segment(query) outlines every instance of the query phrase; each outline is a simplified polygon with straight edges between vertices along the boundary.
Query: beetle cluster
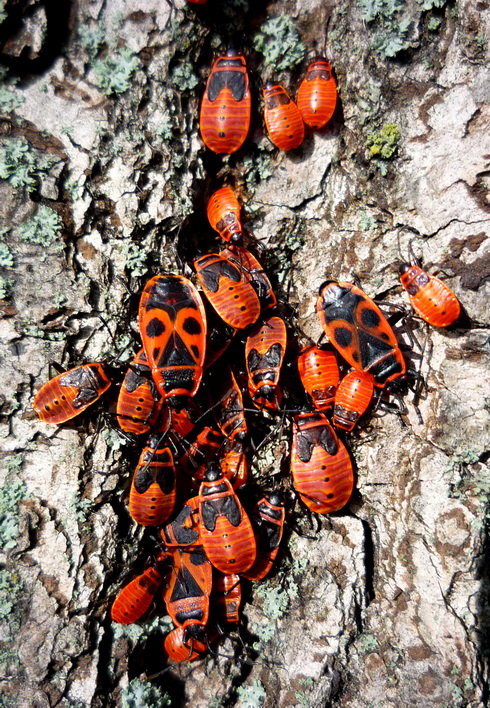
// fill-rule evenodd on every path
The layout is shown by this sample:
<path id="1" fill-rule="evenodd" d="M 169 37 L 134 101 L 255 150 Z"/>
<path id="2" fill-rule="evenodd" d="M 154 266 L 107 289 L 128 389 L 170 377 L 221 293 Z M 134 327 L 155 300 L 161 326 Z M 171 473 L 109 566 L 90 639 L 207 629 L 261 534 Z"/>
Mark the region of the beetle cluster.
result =
<path id="1" fill-rule="evenodd" d="M 333 116 L 337 100 L 337 85 L 329 62 L 321 57 L 310 63 L 298 90 L 297 103 L 292 99 L 284 86 L 275 82 L 267 82 L 263 89 L 264 121 L 268 135 L 272 143 L 281 150 L 287 151 L 299 147 L 303 141 L 305 133 L 305 124 L 314 129 L 323 128 Z M 252 102 L 245 57 L 231 48 L 226 54 L 216 59 L 211 70 L 201 104 L 200 119 L 201 136 L 205 145 L 215 153 L 231 154 L 242 146 L 249 132 Z"/>
<path id="2" fill-rule="evenodd" d="M 176 626 L 165 640 L 165 652 L 170 661 L 191 661 L 203 655 L 216 638 L 219 619 L 228 625 L 238 622 L 242 578 L 258 581 L 268 574 L 278 553 L 285 517 L 284 497 L 280 491 L 261 493 L 249 516 L 236 492 L 249 481 L 248 428 L 242 389 L 230 367 L 224 375 L 221 358 L 233 338 L 244 334 L 248 397 L 254 408 L 274 414 L 291 414 L 291 405 L 302 406 L 292 417 L 291 473 L 294 489 L 305 506 L 320 514 L 335 512 L 347 504 L 355 484 L 351 456 L 334 428 L 350 432 L 369 406 L 375 389 L 381 389 L 406 373 L 406 364 L 393 330 L 378 306 L 357 285 L 332 281 L 322 285 L 316 310 L 331 346 L 309 345 L 300 352 L 297 363 L 300 379 L 314 409 L 308 408 L 288 392 L 284 410 L 280 379 L 287 341 L 286 321 L 277 312 L 277 300 L 267 276 L 256 257 L 244 245 L 239 203 L 232 189 L 224 186 L 210 197 L 207 211 L 209 222 L 227 244 L 220 252 L 197 257 L 193 264 L 207 304 L 191 281 L 181 275 L 157 275 L 147 282 L 140 299 L 139 324 L 142 346 L 131 362 L 121 386 L 116 409 L 117 420 L 123 431 L 135 435 L 150 433 L 133 475 L 129 496 L 129 512 L 137 524 L 159 528 L 163 549 L 152 564 L 121 590 L 112 607 L 112 619 L 123 624 L 138 621 L 149 608 L 162 585 L 165 608 Z M 56 377 L 42 387 L 34 399 L 34 407 L 42 421 L 60 424 L 83 411 L 110 387 L 111 382 L 102 364 L 94 363 L 78 367 Z M 210 396 L 207 415 L 193 402 L 207 371 Z M 451 292 L 450 302 L 441 307 L 440 298 L 431 300 L 431 318 L 456 309 Z M 440 289 L 439 280 L 427 275 L 419 290 L 411 289 L 414 300 L 431 284 Z M 414 268 L 420 282 L 418 267 L 402 268 L 402 279 Z M 209 304 L 220 319 L 213 322 Z M 340 369 L 352 368 L 341 380 Z M 210 614 L 210 601 L 215 598 L 215 610 Z M 340 368 L 334 348 L 344 361 Z M 176 514 L 178 498 L 185 500 Z M 332 424 L 325 414 L 332 409 Z"/>
<path id="3" fill-rule="evenodd" d="M 111 608 L 114 621 L 131 624 L 144 616 L 162 586 L 165 607 L 175 626 L 165 639 L 165 655 L 175 662 L 192 661 L 206 653 L 218 636 L 220 626 L 238 623 L 242 578 L 255 581 L 267 576 L 277 556 L 285 519 L 285 499 L 281 491 L 263 491 L 255 487 L 255 503 L 247 507 L 238 496 L 245 485 L 255 486 L 249 477 L 249 436 L 244 395 L 249 399 L 251 410 L 292 420 L 291 471 L 295 493 L 310 510 L 322 514 L 338 511 L 349 501 L 354 485 L 353 465 L 347 447 L 335 430 L 351 431 L 370 405 L 375 391 L 380 392 L 407 373 L 405 359 L 390 323 L 376 304 L 356 284 L 328 281 L 321 288 L 316 309 L 329 345 L 308 345 L 298 355 L 297 368 L 304 391 L 299 396 L 280 383 L 288 336 L 287 327 L 269 279 L 256 255 L 244 243 L 240 203 L 231 187 L 225 185 L 211 195 L 207 207 L 208 222 L 226 244 L 219 252 L 203 254 L 192 261 L 204 299 L 192 281 L 182 275 L 155 275 L 143 288 L 139 309 L 140 348 L 129 366 L 120 389 L 116 411 L 117 424 L 129 435 L 150 434 L 132 477 L 128 509 L 136 524 L 159 528 L 162 548 L 148 568 L 122 589 Z M 251 105 L 244 57 L 231 50 L 215 61 L 201 106 L 201 133 L 206 146 L 218 153 L 232 153 L 244 143 L 249 127 Z M 336 88 L 328 62 L 319 59 L 310 66 L 298 94 L 299 110 L 277 84 L 265 88 L 265 121 L 272 141 L 284 150 L 297 146 L 285 141 L 293 135 L 292 105 L 301 112 L 299 120 L 315 127 L 326 124 L 335 109 Z M 77 367 L 52 379 L 37 392 L 33 406 L 41 419 L 58 425 L 81 413 L 112 385 L 103 364 L 93 363 Z M 418 315 L 437 326 L 449 326 L 460 316 L 459 302 L 446 285 L 414 264 L 402 264 L 400 278 Z M 234 339 L 243 342 L 246 373 L 223 366 L 225 350 Z"/>
<path id="4" fill-rule="evenodd" d="M 269 573 L 278 552 L 285 518 L 285 505 L 281 491 L 259 493 L 249 516 L 235 492 L 247 482 L 250 467 L 246 452 L 248 431 L 241 390 L 231 369 L 225 374 L 209 373 L 207 389 L 219 394 L 208 403 L 208 416 L 194 400 L 205 374 L 221 356 L 235 333 L 247 331 L 245 344 L 249 396 L 256 407 L 278 412 L 280 405 L 279 376 L 286 346 L 286 324 L 280 316 L 267 313 L 278 304 L 272 287 L 257 258 L 241 244 L 240 207 L 232 189 L 224 187 L 211 197 L 207 211 L 210 222 L 228 244 L 221 252 L 195 258 L 194 265 L 201 288 L 220 319 L 214 322 L 193 282 L 181 275 L 157 275 L 147 282 L 140 299 L 139 324 L 142 346 L 131 362 L 120 387 L 115 414 L 120 428 L 132 436 L 151 433 L 134 471 L 129 494 L 129 511 L 134 521 L 142 526 L 161 527 L 162 551 L 151 566 L 122 589 L 111 610 L 115 622 L 134 623 L 146 612 L 161 585 L 165 585 L 164 604 L 176 627 L 165 640 L 166 655 L 173 661 L 189 661 L 205 653 L 216 634 L 214 629 L 208 630 L 211 594 L 216 598 L 213 622 L 222 607 L 221 619 L 228 624 L 239 621 L 240 577 L 259 581 Z M 42 421 L 59 424 L 69 420 L 95 402 L 111 385 L 103 363 L 82 365 L 51 380 L 39 390 L 32 404 Z M 206 422 L 212 413 L 213 424 Z"/>

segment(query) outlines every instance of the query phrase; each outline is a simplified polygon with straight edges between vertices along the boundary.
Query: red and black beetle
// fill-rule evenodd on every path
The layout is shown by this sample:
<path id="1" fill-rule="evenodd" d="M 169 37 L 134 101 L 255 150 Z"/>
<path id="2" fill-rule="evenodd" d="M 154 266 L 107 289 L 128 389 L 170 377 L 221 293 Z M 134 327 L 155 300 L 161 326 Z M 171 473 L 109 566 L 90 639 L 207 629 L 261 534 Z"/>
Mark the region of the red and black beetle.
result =
<path id="1" fill-rule="evenodd" d="M 214 63 L 207 83 L 201 106 L 200 117 L 200 128 L 203 141 L 207 147 L 216 153 L 233 153 L 241 147 L 247 136 L 250 127 L 251 105 L 251 98 L 245 58 L 233 49 L 229 49 L 224 56 L 218 57 Z"/>

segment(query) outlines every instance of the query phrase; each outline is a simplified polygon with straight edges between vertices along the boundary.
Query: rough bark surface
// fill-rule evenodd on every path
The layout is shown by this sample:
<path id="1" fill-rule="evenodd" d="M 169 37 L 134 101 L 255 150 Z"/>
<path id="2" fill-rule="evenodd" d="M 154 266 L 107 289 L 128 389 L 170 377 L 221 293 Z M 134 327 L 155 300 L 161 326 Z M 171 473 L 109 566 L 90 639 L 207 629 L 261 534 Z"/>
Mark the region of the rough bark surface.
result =
<path id="1" fill-rule="evenodd" d="M 213 2 L 201 9 L 182 1 L 78 0 L 53 9 L 53 3 L 8 0 L 0 6 L 3 60 L 10 99 L 3 98 L 0 119 L 2 156 L 15 139 L 33 155 L 31 188 L 16 184 L 14 166 L 0 182 L 1 237 L 13 256 L 1 258 L 9 292 L 2 303 L 0 382 L 2 447 L 0 613 L 3 705 L 30 706 L 186 705 L 203 706 L 484 706 L 488 697 L 489 566 L 488 511 L 490 472 L 488 346 L 490 254 L 488 238 L 489 119 L 487 46 L 490 14 L 486 0 L 326 1 Z M 204 213 L 206 191 L 223 164 L 241 187 L 250 231 L 263 242 L 265 263 L 283 299 L 290 303 L 296 328 L 313 339 L 321 335 L 313 304 L 320 284 L 327 278 L 351 279 L 355 273 L 371 296 L 396 286 L 400 252 L 409 253 L 409 243 L 433 273 L 439 268 L 464 305 L 472 325 L 447 332 L 415 324 L 425 385 L 418 415 L 409 394 L 404 425 L 396 415 L 376 416 L 350 437 L 357 467 L 357 489 L 347 509 L 310 525 L 299 509 L 277 575 L 250 590 L 243 612 L 242 641 L 227 639 L 217 656 L 196 667 L 164 673 L 141 685 L 136 679 L 158 672 L 165 622 L 153 621 L 124 631 L 111 625 L 108 609 L 116 591 L 156 540 L 131 526 L 124 500 L 137 451 L 116 433 L 108 415 L 90 414 L 77 424 L 56 429 L 36 420 L 29 404 L 53 360 L 68 367 L 84 361 L 128 360 L 139 292 L 146 278 L 162 269 L 180 271 L 187 256 L 214 243 Z M 293 154 L 276 153 L 263 135 L 257 107 L 253 131 L 243 150 L 226 161 L 206 153 L 198 136 L 198 103 L 215 49 L 239 40 L 250 57 L 256 95 L 261 81 L 273 74 L 296 87 L 303 67 L 274 73 L 252 49 L 252 41 L 269 17 L 291 17 L 309 53 L 325 53 L 335 66 L 342 106 L 331 125 L 312 136 Z M 23 227 L 43 205 L 58 213 L 62 227 L 52 240 L 43 221 L 40 236 L 29 239 Z M 286 433 L 262 455 L 262 467 L 278 472 L 288 444 Z M 400 132 L 396 149 L 386 142 L 390 124 Z M 398 287 L 389 292 L 390 302 L 407 303 Z M 385 153 L 376 156 L 371 135 L 377 135 Z"/>

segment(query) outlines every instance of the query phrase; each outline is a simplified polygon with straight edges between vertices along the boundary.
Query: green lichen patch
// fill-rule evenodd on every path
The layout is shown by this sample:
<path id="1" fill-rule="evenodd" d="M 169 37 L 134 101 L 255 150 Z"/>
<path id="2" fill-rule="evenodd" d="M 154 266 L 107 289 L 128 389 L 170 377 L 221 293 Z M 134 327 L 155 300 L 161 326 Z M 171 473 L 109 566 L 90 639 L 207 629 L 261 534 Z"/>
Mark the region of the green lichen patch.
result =
<path id="1" fill-rule="evenodd" d="M 112 627 L 113 635 L 115 640 L 122 638 L 126 639 L 135 645 L 140 641 L 146 641 L 151 635 L 156 633 L 160 636 L 165 635 L 174 628 L 171 618 L 167 615 L 155 616 L 151 621 L 143 622 L 140 624 L 134 624 L 124 625 L 113 622 Z"/>
<path id="2" fill-rule="evenodd" d="M 121 697 L 121 704 L 122 708 L 163 708 L 172 704 L 170 696 L 162 689 L 147 682 L 136 678 L 131 681 L 123 691 Z"/>
<path id="3" fill-rule="evenodd" d="M 130 86 L 130 80 L 140 64 L 138 57 L 128 48 L 124 48 L 107 55 L 104 59 L 96 61 L 93 66 L 96 76 L 96 83 L 103 93 L 108 96 L 115 94 L 121 94 L 126 92 Z"/>
<path id="4" fill-rule="evenodd" d="M 26 589 L 18 572 L 4 566 L 0 571 L 0 674 L 5 677 L 17 670 L 20 663 L 15 640 L 21 628 L 23 608 L 25 604 Z M 10 705 L 7 701 L 4 705 Z"/>
<path id="5" fill-rule="evenodd" d="M 55 160 L 52 156 L 42 155 L 37 151 L 23 138 L 13 138 L 4 141 L 0 148 L 0 179 L 6 180 L 16 189 L 22 189 L 28 192 L 33 192 L 38 186 L 43 177 L 45 177 Z"/>
<path id="6" fill-rule="evenodd" d="M 396 124 L 385 124 L 378 132 L 369 134 L 366 142 L 371 158 L 389 160 L 395 156 L 397 152 L 399 143 L 402 134 Z"/>
<path id="7" fill-rule="evenodd" d="M 377 222 L 373 215 L 364 209 L 359 215 L 359 228 L 363 231 L 368 231 L 372 230 L 377 227 Z"/>
<path id="8" fill-rule="evenodd" d="M 276 71 L 291 69 L 303 60 L 305 53 L 305 47 L 291 18 L 286 15 L 279 15 L 278 17 L 270 18 L 261 26 L 260 30 L 255 36 L 253 40 L 253 45 L 255 49 L 263 55 L 265 66 L 273 67 Z"/>
<path id="9" fill-rule="evenodd" d="M 174 133 L 174 125 L 171 116 L 165 115 L 160 121 L 158 125 L 153 132 L 157 138 L 164 142 L 170 141 L 173 137 Z"/>

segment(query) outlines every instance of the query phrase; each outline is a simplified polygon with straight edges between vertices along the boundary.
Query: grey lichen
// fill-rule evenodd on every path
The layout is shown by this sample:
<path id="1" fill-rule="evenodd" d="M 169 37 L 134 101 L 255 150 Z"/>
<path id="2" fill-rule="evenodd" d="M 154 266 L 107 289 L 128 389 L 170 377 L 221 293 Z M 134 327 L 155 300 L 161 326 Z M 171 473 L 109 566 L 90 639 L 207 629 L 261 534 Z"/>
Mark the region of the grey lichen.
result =
<path id="1" fill-rule="evenodd" d="M 254 48 L 264 56 L 264 64 L 273 68 L 278 71 L 293 68 L 303 60 L 305 53 L 305 47 L 291 18 L 286 15 L 279 15 L 278 17 L 270 18 L 261 26 L 260 30 L 255 36 L 253 42 Z"/>
<path id="2" fill-rule="evenodd" d="M 0 300 L 5 300 L 10 296 L 13 287 L 15 283 L 15 279 L 6 277 L 0 274 Z"/>
<path id="3" fill-rule="evenodd" d="M 248 191 L 253 194 L 258 184 L 270 178 L 274 172 L 270 152 L 259 144 L 258 150 L 252 154 L 246 155 L 243 159 L 243 170 Z"/>
<path id="4" fill-rule="evenodd" d="M 131 681 L 123 691 L 121 697 L 121 702 L 122 708 L 162 708 L 165 706 L 170 706 L 172 703 L 170 696 L 162 689 L 149 683 L 136 678 Z"/>
<path id="5" fill-rule="evenodd" d="M 374 38 L 373 43 L 374 49 L 384 57 L 393 58 L 402 51 L 410 47 L 409 35 L 414 21 L 408 11 L 404 0 L 357 0 L 362 10 L 362 18 L 369 24 L 373 24 Z"/>
<path id="6" fill-rule="evenodd" d="M 130 80 L 140 64 L 138 57 L 128 48 L 124 48 L 107 55 L 104 59 L 98 60 L 94 63 L 94 68 L 97 86 L 108 96 L 125 93 L 128 89 L 130 85 Z"/>
<path id="7" fill-rule="evenodd" d="M 10 248 L 5 242 L 0 240 L 0 268 L 13 268 L 15 265 L 15 258 L 14 254 Z M 15 279 L 0 273 L 0 300 L 4 300 L 8 298 L 15 283 Z M 5 236 L 10 232 L 10 228 L 0 229 L 0 238 Z"/>
<path id="8" fill-rule="evenodd" d="M 9 620 L 11 628 L 15 613 L 14 610 L 22 591 L 22 584 L 18 573 L 5 568 L 0 571 L 0 620 Z"/>
<path id="9" fill-rule="evenodd" d="M 53 156 L 41 155 L 31 147 L 29 143 L 23 138 L 12 138 L 5 141 L 0 147 L 0 179 L 7 180 L 14 188 L 26 190 L 28 192 L 34 191 L 39 185 L 39 183 L 48 172 L 54 161 Z"/>
<path id="10" fill-rule="evenodd" d="M 27 495 L 27 486 L 17 477 L 23 463 L 23 459 L 21 455 L 12 455 L 6 459 L 6 464 L 8 472 L 7 476 L 7 480 L 0 488 L 0 547 L 6 550 L 14 548 L 19 535 L 20 519 L 19 505 L 21 501 L 25 499 Z"/>
<path id="11" fill-rule="evenodd" d="M 83 24 L 79 27 L 78 32 L 79 40 L 81 45 L 87 52 L 90 58 L 93 59 L 96 57 L 99 50 L 105 39 L 105 32 L 100 28 L 93 29 L 86 24 Z"/>
<path id="12" fill-rule="evenodd" d="M 266 696 L 266 692 L 262 684 L 259 680 L 255 680 L 250 683 L 239 687 L 237 690 L 238 701 L 241 708 L 260 708 L 264 704 Z"/>
<path id="13" fill-rule="evenodd" d="M 148 259 L 150 252 L 150 248 L 146 246 L 137 244 L 133 242 L 127 242 L 122 245 L 122 252 L 126 259 L 125 267 L 133 276 L 138 277 L 145 275 L 148 271 Z"/>
<path id="14" fill-rule="evenodd" d="M 40 205 L 35 215 L 21 224 L 19 228 L 20 239 L 25 242 L 36 244 L 46 247 L 58 241 L 62 225 L 61 219 L 57 212 L 44 205 Z M 62 250 L 62 244 L 60 241 L 58 250 Z"/>
<path id="15" fill-rule="evenodd" d="M 4 114 L 8 114 L 14 112 L 19 106 L 23 104 L 25 99 L 20 92 L 10 88 L 6 86 L 0 86 L 0 113 Z"/>
<path id="16" fill-rule="evenodd" d="M 435 10 L 441 10 L 446 4 L 447 0 L 418 0 L 416 5 L 408 3 L 403 0 L 357 0 L 361 8 L 363 20 L 371 27 L 373 34 L 373 48 L 385 58 L 394 58 L 401 52 L 415 46 L 418 39 L 421 14 Z M 438 17 L 430 17 L 428 25 L 429 30 L 434 31 L 441 24 Z"/>
<path id="17" fill-rule="evenodd" d="M 255 595 L 259 602 L 262 611 L 270 620 L 277 620 L 282 618 L 286 613 L 290 600 L 288 595 L 284 588 L 276 586 L 271 586 L 269 582 L 264 582 L 256 588 Z"/>
<path id="18" fill-rule="evenodd" d="M 66 331 L 60 331 L 52 330 L 46 331 L 35 322 L 27 318 L 22 318 L 17 321 L 16 328 L 24 336 L 51 341 L 62 341 L 68 336 Z M 45 258 L 47 258 L 48 254 L 45 254 Z"/>
<path id="19" fill-rule="evenodd" d="M 199 80 L 193 70 L 193 68 L 190 62 L 182 62 L 175 66 L 170 75 L 170 79 L 175 88 L 181 91 L 190 91 L 196 87 L 199 83 Z"/>
<path id="20" fill-rule="evenodd" d="M 429 11 L 433 9 L 441 9 L 446 4 L 447 0 L 417 0 L 417 2 L 421 7 L 422 11 Z"/>
<path id="21" fill-rule="evenodd" d="M 134 646 L 140 641 L 146 641 L 152 634 L 157 633 L 161 636 L 166 634 L 174 628 L 172 621 L 167 614 L 162 616 L 155 616 L 151 621 L 143 622 L 139 624 L 134 624 L 124 625 L 113 622 L 112 627 L 113 635 L 115 640 L 122 638 L 128 639 Z"/>
<path id="22" fill-rule="evenodd" d="M 0 241 L 0 267 L 5 268 L 11 268 L 15 265 L 15 260 L 14 255 L 9 246 L 5 242 Z"/>

